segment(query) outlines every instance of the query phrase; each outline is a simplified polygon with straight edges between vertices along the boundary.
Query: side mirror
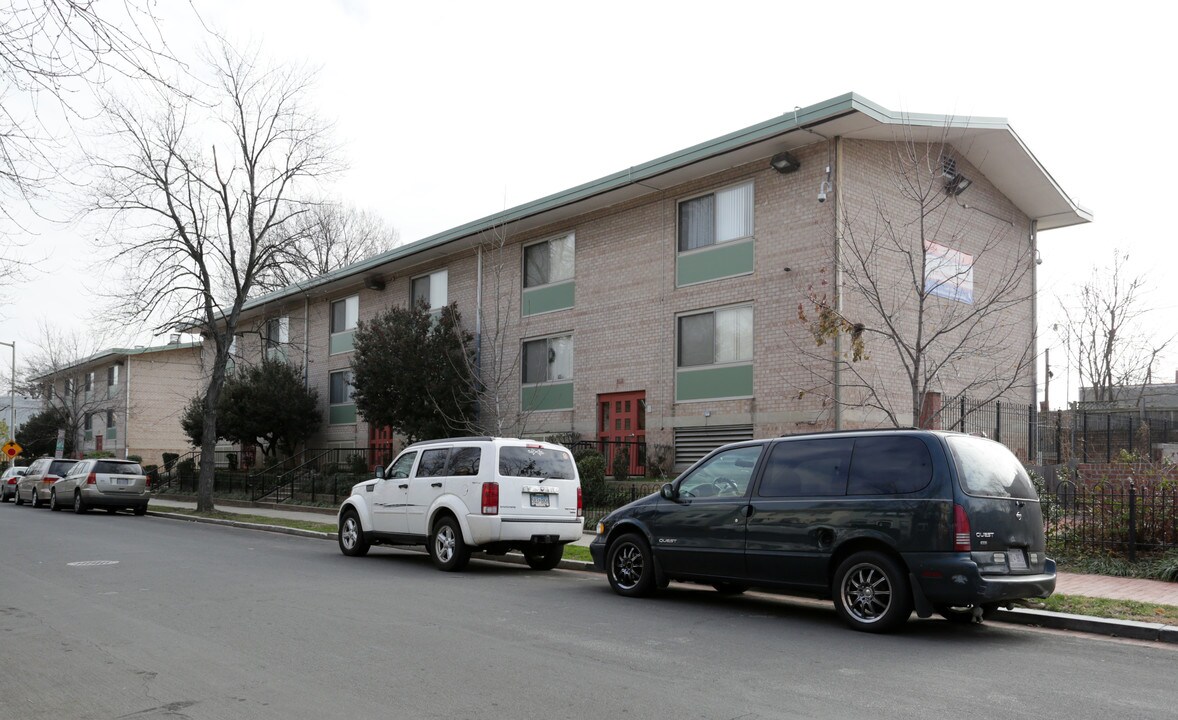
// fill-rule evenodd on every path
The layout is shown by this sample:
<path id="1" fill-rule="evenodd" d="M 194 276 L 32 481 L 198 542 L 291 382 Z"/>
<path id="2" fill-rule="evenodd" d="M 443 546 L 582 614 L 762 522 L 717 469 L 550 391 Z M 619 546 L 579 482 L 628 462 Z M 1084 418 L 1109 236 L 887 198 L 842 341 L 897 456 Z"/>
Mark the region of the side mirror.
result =
<path id="1" fill-rule="evenodd" d="M 678 494 L 674 487 L 671 483 L 666 483 L 661 486 L 660 491 L 661 498 L 672 501 L 677 500 Z"/>
<path id="2" fill-rule="evenodd" d="M 378 466 L 375 470 L 375 477 L 378 479 L 385 479 L 385 470 L 383 466 Z"/>

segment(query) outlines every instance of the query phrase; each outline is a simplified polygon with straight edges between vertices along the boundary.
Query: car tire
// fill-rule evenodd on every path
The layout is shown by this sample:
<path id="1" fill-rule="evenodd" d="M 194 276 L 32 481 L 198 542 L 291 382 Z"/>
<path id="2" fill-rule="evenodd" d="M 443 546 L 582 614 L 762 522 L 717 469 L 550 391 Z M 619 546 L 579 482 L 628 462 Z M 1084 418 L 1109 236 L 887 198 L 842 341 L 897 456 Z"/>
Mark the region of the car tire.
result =
<path id="1" fill-rule="evenodd" d="M 338 532 L 338 543 L 341 551 L 344 555 L 352 557 L 360 557 L 366 555 L 370 548 L 370 544 L 365 535 L 358 514 L 353 510 L 348 510 L 341 517 Z"/>
<path id="2" fill-rule="evenodd" d="M 991 618 L 999 610 L 999 605 L 995 603 L 987 603 L 979 605 L 949 606 L 945 605 L 937 605 L 934 609 L 946 620 L 953 623 L 965 625 L 973 623 L 980 623 Z M 980 607 L 980 614 L 974 611 Z"/>
<path id="3" fill-rule="evenodd" d="M 32 491 L 31 504 L 32 508 L 39 508 L 43 507 L 45 503 L 41 499 L 38 490 L 34 488 Z"/>
<path id="4" fill-rule="evenodd" d="M 711 585 L 720 595 L 733 596 L 742 594 L 748 590 L 749 586 L 745 584 L 733 582 L 718 582 Z"/>
<path id="5" fill-rule="evenodd" d="M 564 545 L 556 545 L 541 550 L 529 551 L 525 550 L 524 554 L 525 560 L 531 569 L 541 571 L 547 571 L 556 568 L 559 564 L 563 557 Z"/>
<path id="6" fill-rule="evenodd" d="M 464 568 L 469 562 L 471 551 L 464 541 L 460 526 L 453 517 L 447 516 L 440 519 L 435 525 L 429 539 L 429 554 L 435 566 L 439 569 L 445 571 L 458 571 Z"/>
<path id="7" fill-rule="evenodd" d="M 640 535 L 628 533 L 621 536 L 611 543 L 607 551 L 606 570 L 609 583 L 615 592 L 626 597 L 641 597 L 651 595 L 655 589 L 655 576 L 652 552 L 646 542 Z"/>
<path id="8" fill-rule="evenodd" d="M 59 511 L 62 509 L 60 505 L 57 501 L 57 497 L 55 488 L 51 492 L 49 503 L 49 509 L 54 512 Z"/>
<path id="9" fill-rule="evenodd" d="M 135 516 L 142 516 L 146 515 L 147 511 L 147 505 L 140 505 L 142 506 L 137 506 L 133 508 L 133 512 Z"/>
<path id="10" fill-rule="evenodd" d="M 76 514 L 85 514 L 88 510 L 80 491 L 75 491 L 74 496 L 73 509 Z"/>
<path id="11" fill-rule="evenodd" d="M 14 499 L 15 505 L 19 506 L 24 504 L 24 501 L 20 493 L 20 489 L 18 488 L 15 494 Z"/>
<path id="12" fill-rule="evenodd" d="M 838 613 L 852 629 L 875 633 L 891 631 L 906 622 L 912 612 L 913 602 L 906 575 L 892 558 L 882 553 L 873 551 L 854 553 L 839 565 L 832 587 L 832 595 Z"/>

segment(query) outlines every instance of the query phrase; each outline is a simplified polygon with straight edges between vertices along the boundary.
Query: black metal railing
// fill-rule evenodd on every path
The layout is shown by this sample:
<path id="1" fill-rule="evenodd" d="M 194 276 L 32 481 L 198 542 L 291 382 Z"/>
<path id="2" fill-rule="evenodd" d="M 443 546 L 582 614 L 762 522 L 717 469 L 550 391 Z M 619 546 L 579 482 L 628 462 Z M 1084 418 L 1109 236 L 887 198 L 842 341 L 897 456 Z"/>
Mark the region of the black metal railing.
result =
<path id="1" fill-rule="evenodd" d="M 1045 494 L 1042 500 L 1049 552 L 1069 553 L 1099 551 L 1121 554 L 1136 562 L 1138 552 L 1156 552 L 1178 549 L 1178 490 L 1164 485 L 1138 487 L 1132 482 L 1119 486 L 1087 486 L 1063 480 L 1053 492 Z"/>
<path id="2" fill-rule="evenodd" d="M 570 450 L 575 452 L 580 449 L 590 449 L 595 450 L 604 456 L 606 473 L 611 476 L 615 476 L 615 464 L 620 455 L 624 454 L 628 477 L 645 477 L 647 470 L 647 445 L 645 440 L 579 440 L 566 445 Z"/>
<path id="3" fill-rule="evenodd" d="M 1037 434 L 1036 412 L 1033 405 L 996 401 L 981 403 L 962 396 L 949 399 L 943 406 L 935 426 L 947 430 L 982 435 L 1005 445 L 1019 458 L 1027 462 L 1036 458 Z"/>
<path id="4" fill-rule="evenodd" d="M 347 494 L 354 484 L 373 477 L 375 468 L 384 466 L 392 459 L 393 451 L 386 447 L 342 448 L 307 450 L 303 455 L 304 461 L 297 466 L 276 475 L 269 486 L 255 488 L 253 500 L 268 500 L 273 502 L 320 503 L 329 501 L 334 504 Z"/>
<path id="5" fill-rule="evenodd" d="M 1039 414 L 1039 437 L 1044 460 L 1059 463 L 1074 461 L 1089 463 L 1113 462 L 1122 458 L 1122 452 L 1149 460 L 1154 445 L 1178 441 L 1178 429 L 1168 416 L 1151 414 L 1079 411 L 1053 411 Z"/>
<path id="6" fill-rule="evenodd" d="M 604 488 L 582 488 L 585 497 L 583 510 L 586 530 L 592 532 L 598 522 L 612 511 L 633 501 L 659 491 L 662 482 L 622 483 L 607 482 Z"/>

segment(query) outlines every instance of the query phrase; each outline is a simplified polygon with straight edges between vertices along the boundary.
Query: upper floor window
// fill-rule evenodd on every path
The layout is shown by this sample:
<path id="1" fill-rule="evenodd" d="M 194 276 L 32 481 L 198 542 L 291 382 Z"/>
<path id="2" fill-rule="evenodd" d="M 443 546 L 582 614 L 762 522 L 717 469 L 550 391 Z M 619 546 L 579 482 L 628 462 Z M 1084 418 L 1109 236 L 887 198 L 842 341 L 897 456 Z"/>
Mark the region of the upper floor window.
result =
<path id="1" fill-rule="evenodd" d="M 266 358 L 273 360 L 285 360 L 285 349 L 289 341 L 289 317 L 284 317 L 269 319 L 264 326 L 263 347 Z M 230 351 L 232 355 L 236 339 L 231 344 Z"/>
<path id="2" fill-rule="evenodd" d="M 107 375 L 107 383 L 108 387 L 112 387 L 118 385 L 119 379 L 119 365 L 113 365 L 108 368 Z"/>
<path id="3" fill-rule="evenodd" d="M 92 371 L 85 374 L 84 379 L 84 390 L 88 393 L 92 391 L 95 377 L 95 373 Z"/>
<path id="4" fill-rule="evenodd" d="M 69 397 L 75 394 L 76 386 L 76 381 L 72 378 L 66 378 L 64 381 L 64 396 Z"/>
<path id="5" fill-rule="evenodd" d="M 93 429 L 93 412 L 88 412 L 84 414 L 84 429 L 88 431 Z"/>
<path id="6" fill-rule="evenodd" d="M 443 269 L 420 277 L 414 278 L 411 283 L 411 300 L 415 306 L 424 302 L 427 307 L 437 312 L 448 304 L 448 270 Z"/>
<path id="7" fill-rule="evenodd" d="M 529 245 L 524 248 L 524 287 L 527 288 L 570 280 L 574 277 L 575 263 L 575 236 L 570 234 Z"/>
<path id="8" fill-rule="evenodd" d="M 330 373 L 329 404 L 335 405 L 351 403 L 353 391 L 352 382 L 352 372 L 349 370 Z"/>
<path id="9" fill-rule="evenodd" d="M 334 334 L 355 330 L 358 320 L 358 313 L 359 297 L 357 295 L 334 301 L 331 305 L 330 332 Z"/>
<path id="10" fill-rule="evenodd" d="M 106 410 L 106 428 L 112 428 L 116 426 L 116 418 L 114 410 Z"/>
<path id="11" fill-rule="evenodd" d="M 523 384 L 530 384 L 571 380 L 573 376 L 573 337 L 568 335 L 528 341 L 524 342 L 523 373 Z"/>
<path id="12" fill-rule="evenodd" d="M 678 249 L 683 252 L 753 236 L 753 212 L 754 186 L 752 182 L 742 184 L 680 202 L 679 206 Z"/>
<path id="13" fill-rule="evenodd" d="M 678 340 L 678 366 L 682 367 L 751 361 L 753 357 L 753 309 L 750 305 L 683 316 L 679 317 Z"/>

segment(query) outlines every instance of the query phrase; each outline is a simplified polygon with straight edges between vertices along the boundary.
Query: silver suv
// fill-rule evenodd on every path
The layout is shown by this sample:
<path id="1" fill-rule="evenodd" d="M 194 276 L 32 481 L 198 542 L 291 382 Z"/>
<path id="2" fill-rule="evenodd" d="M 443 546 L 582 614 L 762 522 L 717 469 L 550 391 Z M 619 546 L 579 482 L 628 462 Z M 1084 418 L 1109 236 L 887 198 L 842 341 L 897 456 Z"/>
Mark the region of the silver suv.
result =
<path id="1" fill-rule="evenodd" d="M 121 509 L 132 509 L 136 515 L 145 515 L 148 506 L 150 489 L 150 482 L 137 461 L 106 459 L 88 459 L 77 463 L 66 476 L 55 483 L 51 489 L 49 502 L 51 510 L 59 510 L 68 505 L 78 514 L 84 513 L 92 507 L 101 507 L 111 514 Z"/>

